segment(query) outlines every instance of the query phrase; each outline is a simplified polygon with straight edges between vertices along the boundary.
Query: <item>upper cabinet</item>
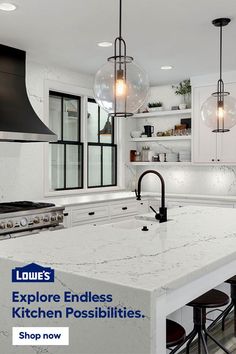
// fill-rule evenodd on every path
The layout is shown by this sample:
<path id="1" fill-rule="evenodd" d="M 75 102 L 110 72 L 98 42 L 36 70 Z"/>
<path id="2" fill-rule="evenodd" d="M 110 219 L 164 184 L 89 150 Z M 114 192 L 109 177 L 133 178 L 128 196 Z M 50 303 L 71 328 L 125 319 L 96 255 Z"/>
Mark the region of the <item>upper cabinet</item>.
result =
<path id="1" fill-rule="evenodd" d="M 212 86 L 193 87 L 193 105 L 192 109 L 193 113 L 192 119 L 193 123 L 193 149 L 192 158 L 194 163 L 231 164 L 236 164 L 236 126 L 231 129 L 230 132 L 222 133 L 213 133 L 211 128 L 207 127 L 203 122 L 201 118 L 201 107 L 203 103 L 216 89 L 216 85 L 210 85 Z M 233 97 L 236 97 L 236 83 L 226 83 L 226 91 L 229 91 Z"/>

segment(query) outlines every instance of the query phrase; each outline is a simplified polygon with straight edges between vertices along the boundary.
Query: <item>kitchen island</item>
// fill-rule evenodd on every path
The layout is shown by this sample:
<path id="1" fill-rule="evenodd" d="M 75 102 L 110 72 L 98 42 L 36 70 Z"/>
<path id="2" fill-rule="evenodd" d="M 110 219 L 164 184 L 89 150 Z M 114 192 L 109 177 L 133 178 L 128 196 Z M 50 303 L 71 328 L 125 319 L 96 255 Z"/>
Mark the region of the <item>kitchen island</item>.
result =
<path id="1" fill-rule="evenodd" d="M 38 235 L 3 241 L 0 248 L 1 282 L 2 286 L 0 297 L 0 343 L 1 353 L 8 354 L 47 353 L 80 354 L 165 354 L 165 321 L 167 316 L 196 297 L 220 284 L 236 273 L 236 209 L 231 209 L 208 207 L 186 207 L 170 210 L 168 222 L 160 224 L 154 220 L 139 220 L 133 219 L 107 225 L 90 226 L 86 225 L 70 229 L 43 232 Z M 33 293 L 37 291 L 44 293 L 57 293 L 63 295 L 66 291 L 75 294 L 89 292 L 93 294 L 112 294 L 112 302 L 96 303 L 89 302 L 65 303 L 39 303 L 42 308 L 66 310 L 66 306 L 86 310 L 101 306 L 107 311 L 112 307 L 122 310 L 122 316 L 128 311 L 139 313 L 140 317 L 94 318 L 77 318 L 72 315 L 68 318 L 43 318 L 39 319 L 29 318 L 11 318 L 12 304 L 12 290 L 24 293 Z M 11 330 L 12 326 L 70 326 L 70 346 L 32 346 L 11 346 Z M 27 265 L 32 262 L 55 269 L 55 283 L 11 283 L 11 268 Z M 148 231 L 142 231 L 142 226 L 147 226 Z M 34 309 L 36 304 L 30 304 Z"/>

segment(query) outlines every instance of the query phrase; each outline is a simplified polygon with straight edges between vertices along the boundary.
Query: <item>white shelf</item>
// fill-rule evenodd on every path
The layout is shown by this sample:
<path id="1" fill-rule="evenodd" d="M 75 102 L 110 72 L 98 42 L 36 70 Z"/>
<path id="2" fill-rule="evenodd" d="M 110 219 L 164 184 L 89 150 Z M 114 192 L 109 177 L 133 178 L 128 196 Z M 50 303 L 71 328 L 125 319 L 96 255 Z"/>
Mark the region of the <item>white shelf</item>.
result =
<path id="1" fill-rule="evenodd" d="M 133 138 L 129 140 L 132 142 L 145 142 L 150 141 L 150 142 L 154 141 L 158 142 L 165 141 L 176 141 L 191 140 L 191 135 L 185 135 L 181 136 L 170 136 L 156 137 L 138 138 Z"/>
<path id="2" fill-rule="evenodd" d="M 130 162 L 130 165 L 133 166 L 164 166 L 189 166 L 193 163 L 189 162 Z"/>
<path id="3" fill-rule="evenodd" d="M 157 111 L 146 113 L 138 113 L 133 115 L 132 118 L 149 118 L 156 117 L 173 116 L 186 115 L 186 114 L 190 115 L 192 112 L 192 110 L 190 109 L 186 109 L 184 110 L 175 110 L 163 111 Z"/>

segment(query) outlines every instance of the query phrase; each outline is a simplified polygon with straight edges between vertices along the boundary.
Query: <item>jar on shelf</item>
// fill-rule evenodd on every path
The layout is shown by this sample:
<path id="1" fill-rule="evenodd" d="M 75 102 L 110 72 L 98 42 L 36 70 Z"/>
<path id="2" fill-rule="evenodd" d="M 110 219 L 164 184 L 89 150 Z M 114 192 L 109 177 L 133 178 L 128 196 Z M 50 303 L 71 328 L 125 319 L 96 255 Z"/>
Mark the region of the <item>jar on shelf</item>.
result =
<path id="1" fill-rule="evenodd" d="M 162 162 L 166 162 L 166 153 L 159 153 L 159 161 Z"/>
<path id="2" fill-rule="evenodd" d="M 134 157 L 134 161 L 137 162 L 141 162 L 142 160 L 141 156 L 141 152 L 136 151 L 134 154 L 135 156 Z"/>
<path id="3" fill-rule="evenodd" d="M 136 161 L 135 158 L 135 156 L 136 150 L 130 150 L 130 162 L 132 162 Z"/>
<path id="4" fill-rule="evenodd" d="M 152 161 L 155 162 L 159 162 L 160 161 L 159 158 L 159 154 L 154 155 L 152 157 Z"/>
<path id="5" fill-rule="evenodd" d="M 147 162 L 149 161 L 150 153 L 150 147 L 148 146 L 143 146 L 142 149 L 141 157 L 143 162 Z"/>

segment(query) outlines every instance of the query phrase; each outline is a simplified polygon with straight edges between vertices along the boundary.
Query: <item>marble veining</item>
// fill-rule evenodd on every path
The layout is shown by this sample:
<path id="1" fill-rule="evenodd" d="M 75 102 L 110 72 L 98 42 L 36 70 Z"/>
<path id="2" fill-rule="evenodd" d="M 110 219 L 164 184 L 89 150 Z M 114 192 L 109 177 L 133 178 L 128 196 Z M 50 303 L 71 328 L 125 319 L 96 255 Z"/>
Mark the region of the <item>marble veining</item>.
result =
<path id="1" fill-rule="evenodd" d="M 140 228 L 136 229 L 126 229 L 117 227 L 117 224 L 94 226 L 87 225 L 53 232 L 43 232 L 38 235 L 11 240 L 1 241 L 0 257 L 25 263 L 33 261 L 42 264 L 51 266 L 58 270 L 129 287 L 143 289 L 151 292 L 155 291 L 159 295 L 168 290 L 173 289 L 199 277 L 207 271 L 213 270 L 234 260 L 236 256 L 236 210 L 210 207 L 184 207 L 184 208 L 169 210 L 170 222 L 160 224 L 155 221 L 143 221 L 143 224 L 150 224 L 150 231 L 142 232 Z"/>

